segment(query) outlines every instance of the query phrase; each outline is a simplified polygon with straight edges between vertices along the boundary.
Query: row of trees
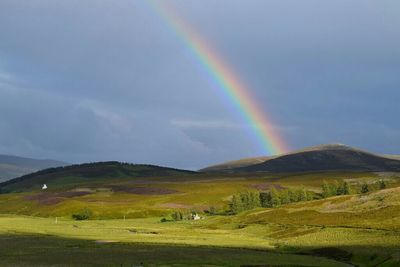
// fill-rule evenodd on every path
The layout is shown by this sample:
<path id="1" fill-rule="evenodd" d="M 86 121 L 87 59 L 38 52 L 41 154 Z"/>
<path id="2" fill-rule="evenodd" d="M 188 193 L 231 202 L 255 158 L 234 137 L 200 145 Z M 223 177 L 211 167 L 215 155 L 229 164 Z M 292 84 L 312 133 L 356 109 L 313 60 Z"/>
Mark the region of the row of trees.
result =
<path id="1" fill-rule="evenodd" d="M 274 207 L 278 206 L 282 204 L 286 204 L 294 202 L 305 201 L 314 199 L 314 193 L 308 191 L 303 187 L 302 189 L 296 190 L 289 189 L 285 190 L 278 190 L 274 188 L 267 192 L 250 191 L 242 192 L 236 195 L 233 195 L 231 201 L 229 205 L 231 214 L 236 214 L 246 210 L 250 210 L 259 207 Z"/>
<path id="2" fill-rule="evenodd" d="M 290 189 L 280 190 L 279 191 L 274 188 L 273 188 L 268 192 L 260 192 L 261 206 L 264 207 L 276 207 L 283 204 L 288 204 L 288 203 L 304 201 L 313 200 L 315 194 L 306 190 L 303 186 L 301 189 L 295 190 Z"/>
<path id="3" fill-rule="evenodd" d="M 340 183 L 340 184 L 336 181 L 332 183 L 327 183 L 325 180 L 322 185 L 322 197 L 325 198 L 338 195 L 346 195 L 350 194 L 350 186 L 348 182 L 344 181 Z"/>
<path id="4" fill-rule="evenodd" d="M 307 190 L 303 187 L 297 190 L 290 189 L 280 190 L 279 191 L 274 187 L 270 190 L 266 192 L 250 191 L 242 192 L 233 196 L 229 204 L 230 212 L 232 214 L 236 214 L 241 212 L 259 207 L 275 207 L 294 202 L 306 201 L 340 195 L 348 195 L 354 193 L 367 193 L 371 191 L 387 188 L 387 184 L 385 180 L 380 180 L 373 184 L 364 183 L 360 185 L 352 186 L 347 181 L 340 181 L 342 182 L 335 181 L 331 183 L 324 181 L 322 187 L 322 195 Z"/>
<path id="5" fill-rule="evenodd" d="M 384 189 L 387 187 L 387 182 L 384 180 L 380 180 L 372 184 L 365 183 L 359 184 L 352 186 L 347 182 L 345 181 L 340 182 L 335 181 L 332 183 L 328 183 L 324 180 L 322 187 L 322 197 L 325 198 L 338 195 L 348 195 L 354 193 L 360 193 L 364 194 L 373 191 Z"/>
<path id="6" fill-rule="evenodd" d="M 260 193 L 256 191 L 245 191 L 247 192 L 242 192 L 236 195 L 233 195 L 230 204 L 230 209 L 231 213 L 236 214 L 243 211 L 248 210 L 250 210 L 261 206 L 260 195 Z"/>

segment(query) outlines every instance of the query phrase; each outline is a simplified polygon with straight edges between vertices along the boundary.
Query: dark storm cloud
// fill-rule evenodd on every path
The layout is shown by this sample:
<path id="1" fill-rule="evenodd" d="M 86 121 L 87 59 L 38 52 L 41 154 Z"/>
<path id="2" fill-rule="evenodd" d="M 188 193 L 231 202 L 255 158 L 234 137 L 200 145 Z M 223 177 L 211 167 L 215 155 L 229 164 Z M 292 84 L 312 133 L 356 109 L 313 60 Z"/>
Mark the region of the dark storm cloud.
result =
<path id="1" fill-rule="evenodd" d="M 196 168 L 218 161 L 260 154 L 255 142 L 246 132 L 247 127 L 216 94 L 193 63 L 184 44 L 155 12 L 143 1 L 98 1 L 2 0 L 0 4 L 0 152 L 37 157 L 46 157 L 76 162 L 115 159 L 125 161 L 154 163 L 179 167 Z M 396 1 L 235 1 L 180 1 L 169 1 L 221 54 L 247 84 L 293 148 L 329 142 L 341 142 L 387 153 L 398 153 L 400 149 L 400 127 L 397 121 L 400 78 L 400 18 L 397 14 L 400 4 Z"/>

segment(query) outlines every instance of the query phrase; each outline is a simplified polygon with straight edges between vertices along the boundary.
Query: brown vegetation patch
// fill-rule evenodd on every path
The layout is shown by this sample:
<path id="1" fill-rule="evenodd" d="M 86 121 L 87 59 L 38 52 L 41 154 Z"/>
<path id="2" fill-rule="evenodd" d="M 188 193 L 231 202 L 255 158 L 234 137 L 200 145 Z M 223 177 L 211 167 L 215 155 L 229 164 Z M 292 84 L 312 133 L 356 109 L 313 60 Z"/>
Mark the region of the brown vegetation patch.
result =
<path id="1" fill-rule="evenodd" d="M 63 201 L 68 198 L 70 198 L 82 196 L 89 194 L 90 194 L 90 192 L 78 191 L 68 191 L 64 192 L 44 192 L 32 195 L 25 196 L 24 199 L 27 200 L 32 201 L 36 201 L 41 204 L 44 205 L 54 205 L 59 203 Z"/>
<path id="2" fill-rule="evenodd" d="M 188 205 L 176 203 L 166 203 L 159 205 L 162 207 L 176 209 L 187 209 L 193 207 L 190 205 Z"/>
<path id="3" fill-rule="evenodd" d="M 113 186 L 112 189 L 116 192 L 121 192 L 134 194 L 143 195 L 164 195 L 178 193 L 179 191 L 171 189 L 166 188 L 146 187 L 140 187 L 120 186 Z"/>
<path id="4" fill-rule="evenodd" d="M 282 190 L 287 189 L 287 188 L 280 185 L 281 184 L 264 183 L 261 183 L 257 184 L 253 184 L 249 186 L 251 187 L 258 190 L 264 191 L 271 190 L 273 188 L 275 188 L 277 190 Z"/>

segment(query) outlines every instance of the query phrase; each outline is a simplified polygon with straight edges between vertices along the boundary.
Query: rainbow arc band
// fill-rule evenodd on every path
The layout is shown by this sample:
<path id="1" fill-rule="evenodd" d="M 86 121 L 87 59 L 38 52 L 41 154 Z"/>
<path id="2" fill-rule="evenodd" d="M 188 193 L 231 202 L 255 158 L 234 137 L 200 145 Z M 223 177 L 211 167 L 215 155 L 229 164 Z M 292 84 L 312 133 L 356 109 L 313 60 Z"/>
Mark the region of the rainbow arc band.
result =
<path id="1" fill-rule="evenodd" d="M 254 99 L 250 94 L 251 90 L 242 84 L 237 76 L 231 69 L 211 47 L 211 46 L 194 31 L 186 21 L 174 11 L 171 5 L 166 5 L 167 1 L 162 1 L 146 0 L 150 5 L 169 26 L 188 48 L 193 58 L 206 73 L 215 86 L 240 115 L 245 122 L 250 125 L 251 133 L 256 139 L 263 153 L 270 155 L 275 155 L 282 154 L 288 151 L 287 145 L 282 137 L 274 127 L 272 122 Z"/>

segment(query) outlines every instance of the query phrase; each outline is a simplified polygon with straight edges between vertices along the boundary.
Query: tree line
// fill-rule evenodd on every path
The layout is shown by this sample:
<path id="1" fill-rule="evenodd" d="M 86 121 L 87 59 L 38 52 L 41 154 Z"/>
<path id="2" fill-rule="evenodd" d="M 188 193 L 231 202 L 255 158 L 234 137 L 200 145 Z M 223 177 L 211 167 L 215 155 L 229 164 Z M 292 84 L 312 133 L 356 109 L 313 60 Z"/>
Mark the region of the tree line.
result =
<path id="1" fill-rule="evenodd" d="M 359 184 L 351 185 L 346 181 L 339 182 L 335 181 L 331 183 L 324 181 L 322 187 L 322 197 L 325 198 L 338 195 L 344 195 L 355 194 L 359 193 L 364 194 L 372 191 L 381 190 L 387 188 L 387 182 L 382 179 L 374 183 L 370 183 L 370 184 L 366 182 Z"/>
<path id="2" fill-rule="evenodd" d="M 294 202 L 305 201 L 311 200 L 315 198 L 315 193 L 308 191 L 303 187 L 297 190 L 290 189 L 280 190 L 279 191 L 274 187 L 269 191 L 265 192 L 253 191 L 248 191 L 233 195 L 231 200 L 229 204 L 231 214 L 236 214 L 244 211 L 253 209 L 259 207 L 276 207 L 280 205 Z"/>
<path id="3" fill-rule="evenodd" d="M 259 207 L 271 208 L 280 206 L 280 205 L 303 201 L 307 201 L 341 195 L 346 195 L 358 193 L 364 194 L 373 191 L 387 188 L 387 182 L 383 180 L 380 180 L 372 184 L 365 183 L 353 185 L 351 185 L 346 181 L 342 181 L 340 182 L 336 181 L 329 183 L 324 181 L 322 185 L 322 193 L 320 194 L 308 190 L 303 186 L 298 190 L 291 189 L 277 190 L 274 186 L 268 191 L 264 192 L 256 191 L 246 191 L 233 195 L 229 204 L 229 214 L 237 214 L 241 212 Z"/>

